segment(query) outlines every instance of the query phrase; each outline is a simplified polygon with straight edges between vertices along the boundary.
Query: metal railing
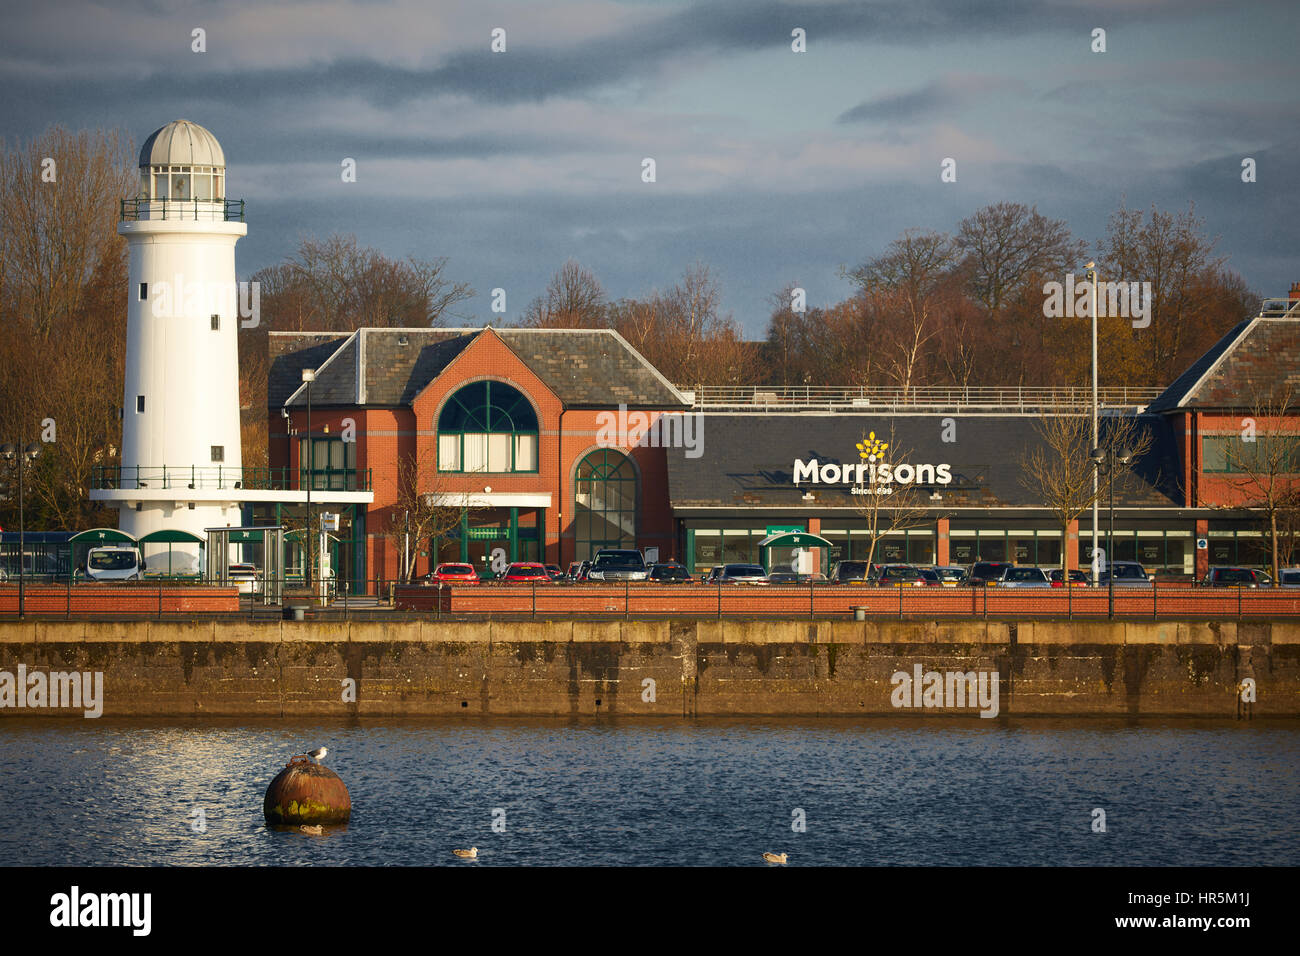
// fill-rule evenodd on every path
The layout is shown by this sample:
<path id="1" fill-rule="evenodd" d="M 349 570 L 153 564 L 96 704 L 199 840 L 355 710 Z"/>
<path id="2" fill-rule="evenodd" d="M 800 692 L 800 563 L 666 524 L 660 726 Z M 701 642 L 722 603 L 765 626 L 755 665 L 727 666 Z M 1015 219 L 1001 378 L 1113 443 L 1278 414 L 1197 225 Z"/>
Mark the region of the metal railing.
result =
<path id="1" fill-rule="evenodd" d="M 219 199 L 214 200 L 196 199 L 137 199 L 120 199 L 120 221 L 186 220 L 203 221 L 245 221 L 245 200 Z"/>
<path id="2" fill-rule="evenodd" d="M 259 468 L 212 466 L 134 466 L 96 466 L 92 472 L 92 489 L 100 490 L 147 488 L 201 490 L 249 489 L 254 490 L 293 490 L 307 488 L 309 474 L 313 475 L 312 491 L 372 491 L 371 469 L 335 469 Z"/>
<path id="3" fill-rule="evenodd" d="M 1086 409 L 1092 406 L 1092 391 L 1088 387 L 954 386 L 920 386 L 907 389 L 887 386 L 750 386 L 678 385 L 679 389 L 693 396 L 693 407 L 699 409 L 735 409 L 773 411 L 804 409 L 850 410 L 867 409 L 884 411 L 925 408 L 947 409 L 978 408 L 1026 411 L 1044 409 Z M 1099 388 L 1098 401 L 1109 408 L 1143 408 L 1163 392 L 1160 387 L 1124 387 Z"/>

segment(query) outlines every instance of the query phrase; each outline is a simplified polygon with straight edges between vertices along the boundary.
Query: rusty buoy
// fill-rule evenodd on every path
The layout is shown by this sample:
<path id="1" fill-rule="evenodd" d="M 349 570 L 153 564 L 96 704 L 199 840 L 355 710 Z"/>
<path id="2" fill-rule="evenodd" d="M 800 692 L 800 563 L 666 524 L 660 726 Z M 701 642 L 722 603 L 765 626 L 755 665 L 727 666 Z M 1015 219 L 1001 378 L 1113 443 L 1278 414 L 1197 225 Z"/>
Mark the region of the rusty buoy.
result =
<path id="1" fill-rule="evenodd" d="M 269 784 L 264 799 L 264 814 L 268 824 L 296 826 L 303 825 L 340 824 L 349 821 L 351 810 L 350 795 L 341 778 L 329 767 L 295 756 Z"/>

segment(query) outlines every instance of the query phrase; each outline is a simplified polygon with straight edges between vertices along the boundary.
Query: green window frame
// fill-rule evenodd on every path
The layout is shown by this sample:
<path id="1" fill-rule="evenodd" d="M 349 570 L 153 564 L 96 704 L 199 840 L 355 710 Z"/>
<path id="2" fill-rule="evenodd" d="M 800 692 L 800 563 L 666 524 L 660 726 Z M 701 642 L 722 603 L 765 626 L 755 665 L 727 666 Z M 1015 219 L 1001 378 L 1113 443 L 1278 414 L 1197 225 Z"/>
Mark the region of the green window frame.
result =
<path id="1" fill-rule="evenodd" d="M 538 418 L 532 404 L 522 392 L 507 383 L 491 380 L 467 383 L 450 396 L 440 412 L 437 425 L 438 471 L 449 473 L 537 473 L 540 467 Z"/>
<path id="2" fill-rule="evenodd" d="M 1206 435 L 1201 437 L 1202 447 L 1202 472 L 1215 474 L 1242 473 L 1247 472 L 1248 457 L 1243 450 L 1246 444 L 1240 435 Z M 1275 442 L 1283 446 L 1281 450 L 1287 457 L 1279 474 L 1300 474 L 1300 435 L 1260 434 L 1253 444 L 1255 452 L 1266 456 L 1257 469 L 1262 475 L 1272 471 L 1268 459 L 1270 445 Z"/>
<path id="3" fill-rule="evenodd" d="M 299 461 L 300 465 L 299 488 L 306 488 L 310 476 L 312 490 L 357 490 L 356 442 L 344 442 L 341 438 L 304 438 L 299 439 Z M 307 448 L 310 441 L 310 454 Z"/>
<path id="4" fill-rule="evenodd" d="M 597 449 L 587 454 L 578 464 L 575 475 L 574 523 L 577 561 L 589 559 L 601 548 L 633 549 L 637 546 L 637 523 L 638 480 L 635 468 L 628 457 L 613 449 Z"/>

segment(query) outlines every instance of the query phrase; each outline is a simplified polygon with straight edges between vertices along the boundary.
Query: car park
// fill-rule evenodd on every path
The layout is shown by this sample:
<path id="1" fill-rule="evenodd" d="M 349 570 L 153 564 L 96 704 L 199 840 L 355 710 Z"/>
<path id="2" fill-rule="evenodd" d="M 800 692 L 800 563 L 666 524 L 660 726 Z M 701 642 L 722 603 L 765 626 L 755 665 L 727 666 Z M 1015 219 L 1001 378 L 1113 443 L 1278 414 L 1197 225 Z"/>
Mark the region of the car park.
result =
<path id="1" fill-rule="evenodd" d="M 962 579 L 962 586 L 975 587 L 987 586 L 991 583 L 995 583 L 1002 575 L 1004 570 L 1012 565 L 1007 562 L 978 562 L 971 565 Z"/>
<path id="2" fill-rule="evenodd" d="M 587 581 L 646 581 L 650 572 L 640 551 L 632 549 L 601 549 L 596 552 L 590 568 L 587 573 Z"/>
<path id="3" fill-rule="evenodd" d="M 1272 580 L 1265 572 L 1251 568 L 1235 566 L 1218 566 L 1211 568 L 1201 582 L 1201 586 L 1208 587 L 1230 587 L 1265 588 L 1273 586 Z"/>
<path id="4" fill-rule="evenodd" d="M 1009 566 L 1003 569 L 1002 576 L 995 580 L 997 587 L 1015 589 L 1048 589 L 1052 586 L 1046 573 L 1040 568 L 1032 566 Z"/>

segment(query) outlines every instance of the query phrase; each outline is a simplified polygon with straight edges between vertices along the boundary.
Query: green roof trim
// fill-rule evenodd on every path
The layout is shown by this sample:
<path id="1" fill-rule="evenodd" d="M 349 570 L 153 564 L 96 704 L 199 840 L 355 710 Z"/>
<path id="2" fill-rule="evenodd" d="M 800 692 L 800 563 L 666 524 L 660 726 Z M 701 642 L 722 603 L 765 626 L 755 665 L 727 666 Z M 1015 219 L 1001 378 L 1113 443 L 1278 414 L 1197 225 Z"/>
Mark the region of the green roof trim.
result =
<path id="1" fill-rule="evenodd" d="M 96 528 L 74 534 L 69 540 L 73 543 L 114 544 L 120 543 L 131 544 L 137 544 L 136 539 L 121 530 L 106 528 Z"/>
<path id="2" fill-rule="evenodd" d="M 187 531 L 176 529 L 164 529 L 143 535 L 137 542 L 141 544 L 152 543 L 194 543 L 205 544 L 205 539 Z"/>

